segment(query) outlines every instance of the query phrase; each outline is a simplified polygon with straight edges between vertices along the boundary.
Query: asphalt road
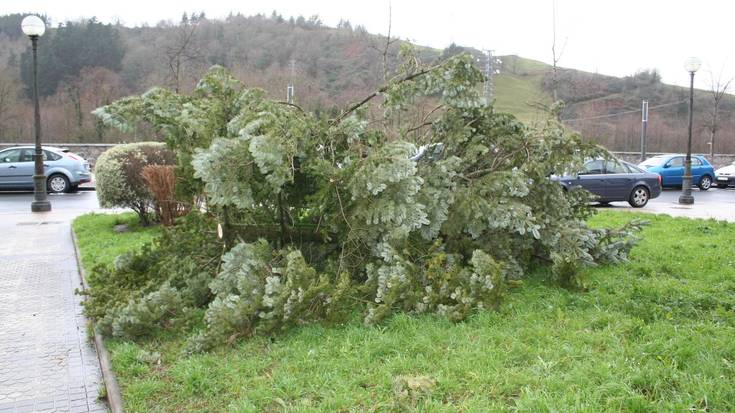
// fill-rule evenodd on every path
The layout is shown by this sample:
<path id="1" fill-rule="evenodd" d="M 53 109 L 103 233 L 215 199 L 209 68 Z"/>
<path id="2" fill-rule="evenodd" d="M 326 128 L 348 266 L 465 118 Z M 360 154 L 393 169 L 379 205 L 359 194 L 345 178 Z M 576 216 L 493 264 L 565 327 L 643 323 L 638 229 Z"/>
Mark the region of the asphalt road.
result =
<path id="1" fill-rule="evenodd" d="M 681 216 L 693 218 L 711 218 L 735 222 L 735 188 L 731 188 L 723 189 L 713 188 L 707 191 L 702 191 L 694 187 L 691 192 L 696 202 L 692 205 L 683 205 L 678 203 L 678 199 L 681 194 L 681 189 L 665 189 L 659 197 L 649 201 L 648 205 L 642 208 L 633 208 L 626 202 L 612 202 L 610 206 L 601 208 L 617 210 L 627 210 L 637 212 L 646 212 L 667 214 L 673 216 Z"/>
<path id="2" fill-rule="evenodd" d="M 694 205 L 689 206 L 677 204 L 681 190 L 675 189 L 667 189 L 657 198 L 650 200 L 646 207 L 639 209 L 633 208 L 626 202 L 615 202 L 602 209 L 623 210 L 638 212 L 662 213 L 674 216 L 681 216 L 695 218 L 713 218 L 735 222 L 735 188 L 721 189 L 713 188 L 705 192 L 695 188 L 691 191 L 695 199 Z M 93 211 L 103 211 L 99 205 L 94 191 L 81 191 L 76 193 L 68 194 L 50 195 L 49 198 L 52 204 L 52 209 L 73 216 Z M 34 196 L 31 192 L 20 193 L 0 192 L 0 215 L 27 211 L 30 215 L 30 204 Z"/>
<path id="3" fill-rule="evenodd" d="M 95 191 L 80 191 L 76 193 L 62 194 L 55 194 L 47 196 L 51 203 L 53 212 L 62 212 L 66 215 L 78 215 L 93 211 L 100 210 Z M 33 192 L 0 192 L 0 214 L 17 214 L 26 211 L 30 216 L 30 205 L 33 199 Z"/>

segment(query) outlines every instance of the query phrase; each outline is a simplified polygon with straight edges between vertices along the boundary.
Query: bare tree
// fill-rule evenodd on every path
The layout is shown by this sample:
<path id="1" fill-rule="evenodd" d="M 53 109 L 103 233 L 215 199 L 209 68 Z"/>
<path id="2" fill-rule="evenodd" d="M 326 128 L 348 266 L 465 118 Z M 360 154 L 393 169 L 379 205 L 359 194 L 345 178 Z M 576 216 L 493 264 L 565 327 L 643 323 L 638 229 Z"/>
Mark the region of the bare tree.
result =
<path id="1" fill-rule="evenodd" d="M 556 33 L 556 1 L 554 0 L 552 3 L 552 48 L 551 46 L 552 54 L 552 82 L 553 98 L 555 102 L 558 100 L 558 63 L 561 59 L 563 55 L 566 44 L 566 38 L 559 52 L 557 54 Z"/>
<path id="2" fill-rule="evenodd" d="M 184 69 L 187 65 L 201 60 L 201 53 L 194 43 L 195 35 L 200 19 L 194 13 L 190 20 L 185 13 L 179 26 L 177 26 L 172 44 L 165 48 L 165 53 L 169 69 L 168 74 L 169 82 L 173 87 L 176 93 L 180 92 Z"/>
<path id="3" fill-rule="evenodd" d="M 13 119 L 13 108 L 17 105 L 19 92 L 18 81 L 9 77 L 6 73 L 0 73 L 0 138 L 4 137 L 4 134 L 10 130 L 10 124 Z"/>
<path id="4" fill-rule="evenodd" d="M 708 115 L 708 121 L 706 128 L 710 134 L 710 156 L 714 156 L 715 150 L 715 140 L 716 134 L 720 127 L 720 118 L 719 113 L 722 100 L 735 77 L 723 78 L 723 67 L 717 76 L 717 78 L 710 69 L 710 93 L 712 105 Z"/>
<path id="5" fill-rule="evenodd" d="M 391 37 L 392 25 L 392 4 L 389 0 L 388 7 L 388 29 L 384 44 L 380 48 L 373 45 L 371 47 L 380 53 L 382 57 L 383 73 L 383 80 L 384 82 L 388 80 L 388 76 L 389 68 L 388 61 L 391 56 L 390 50 L 393 43 L 397 42 L 399 39 Z"/>

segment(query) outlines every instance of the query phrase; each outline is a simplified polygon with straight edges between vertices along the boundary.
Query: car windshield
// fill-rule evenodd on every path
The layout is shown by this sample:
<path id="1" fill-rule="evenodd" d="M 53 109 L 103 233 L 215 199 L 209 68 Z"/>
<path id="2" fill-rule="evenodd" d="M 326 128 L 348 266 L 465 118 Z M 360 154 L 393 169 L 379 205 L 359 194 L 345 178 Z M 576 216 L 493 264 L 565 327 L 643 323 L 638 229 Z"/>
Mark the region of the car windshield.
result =
<path id="1" fill-rule="evenodd" d="M 668 158 L 664 157 L 652 157 L 640 163 L 641 166 L 659 166 L 663 164 L 666 160 Z"/>

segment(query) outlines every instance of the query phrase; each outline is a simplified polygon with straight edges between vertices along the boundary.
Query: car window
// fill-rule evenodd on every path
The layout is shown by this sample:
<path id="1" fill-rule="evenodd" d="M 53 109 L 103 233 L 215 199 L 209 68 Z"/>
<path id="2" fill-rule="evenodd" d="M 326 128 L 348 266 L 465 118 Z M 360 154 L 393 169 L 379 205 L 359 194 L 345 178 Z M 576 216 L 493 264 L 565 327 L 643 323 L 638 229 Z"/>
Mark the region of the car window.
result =
<path id="1" fill-rule="evenodd" d="M 34 160 L 33 156 L 34 150 L 32 149 L 22 149 L 19 162 L 33 162 Z"/>
<path id="2" fill-rule="evenodd" d="M 11 149 L 0 153 L 0 163 L 4 163 L 19 162 L 21 150 L 19 149 Z"/>
<path id="3" fill-rule="evenodd" d="M 603 174 L 603 160 L 592 160 L 594 161 L 587 162 L 584 166 L 582 171 L 580 171 L 579 175 L 594 174 Z"/>
<path id="4" fill-rule="evenodd" d="M 691 165 L 694 166 L 701 166 L 702 164 L 701 160 L 693 157 L 692 159 L 691 157 Z"/>
<path id="5" fill-rule="evenodd" d="M 606 173 L 609 174 L 614 174 L 629 173 L 629 172 L 628 168 L 624 165 L 617 161 L 613 160 L 614 161 L 606 161 Z"/>
<path id="6" fill-rule="evenodd" d="M 677 157 L 673 158 L 666 164 L 670 167 L 683 167 L 684 165 L 684 158 L 682 157 Z"/>
<path id="7" fill-rule="evenodd" d="M 662 165 L 665 161 L 665 158 L 660 157 L 656 156 L 658 157 L 653 157 L 646 160 L 640 163 L 640 165 L 645 166 L 658 166 Z"/>
<path id="8" fill-rule="evenodd" d="M 645 173 L 646 171 L 634 165 L 627 163 L 623 164 L 626 166 L 627 166 L 631 173 Z"/>
<path id="9" fill-rule="evenodd" d="M 62 158 L 61 157 L 61 156 L 53 152 L 46 150 L 43 151 L 44 155 L 44 160 L 47 160 L 56 161 Z"/>

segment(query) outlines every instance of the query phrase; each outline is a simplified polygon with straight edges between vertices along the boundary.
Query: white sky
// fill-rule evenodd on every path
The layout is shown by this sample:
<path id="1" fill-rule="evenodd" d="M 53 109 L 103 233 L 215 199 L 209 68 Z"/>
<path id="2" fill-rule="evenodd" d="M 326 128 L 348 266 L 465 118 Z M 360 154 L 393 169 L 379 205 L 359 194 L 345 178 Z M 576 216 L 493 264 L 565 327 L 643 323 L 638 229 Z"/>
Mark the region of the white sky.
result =
<path id="1" fill-rule="evenodd" d="M 688 85 L 688 75 L 683 68 L 684 58 L 697 55 L 704 63 L 696 79 L 696 87 L 709 88 L 711 71 L 716 76 L 722 71 L 727 79 L 735 74 L 735 44 L 732 24 L 735 20 L 735 0 L 556 0 L 557 44 L 566 46 L 559 64 L 566 67 L 618 76 L 630 75 L 641 69 L 658 68 L 665 83 Z M 459 0 L 426 0 L 422 1 L 392 0 L 393 34 L 420 44 L 442 48 L 453 42 L 462 45 L 496 50 L 496 54 L 516 54 L 550 63 L 552 35 L 552 0 L 487 0 L 481 1 Z M 229 0 L 135 0 L 113 1 L 87 0 L 0 0 L 0 14 L 19 12 L 45 13 L 53 19 L 54 25 L 61 21 L 95 16 L 103 22 L 120 21 L 126 25 L 153 24 L 161 20 L 178 21 L 183 12 L 205 12 L 208 18 L 224 17 L 231 12 L 247 15 L 277 11 L 285 17 L 318 14 L 326 25 L 335 26 L 341 18 L 350 20 L 353 26 L 361 23 L 372 33 L 386 33 L 389 0 Z"/>

